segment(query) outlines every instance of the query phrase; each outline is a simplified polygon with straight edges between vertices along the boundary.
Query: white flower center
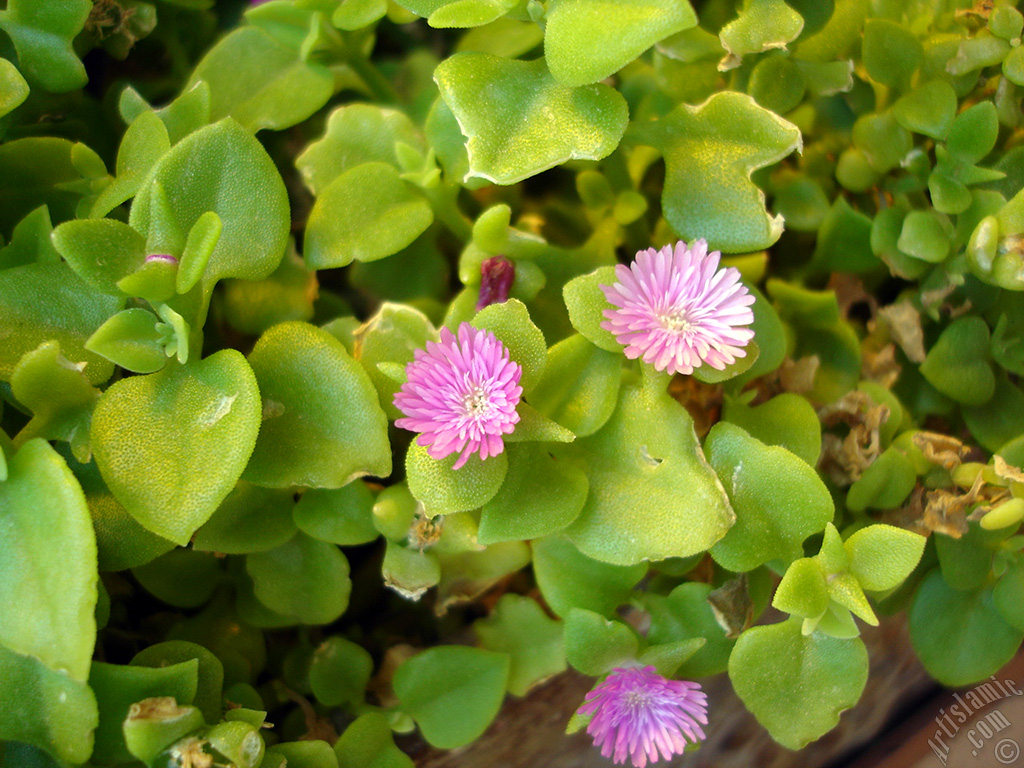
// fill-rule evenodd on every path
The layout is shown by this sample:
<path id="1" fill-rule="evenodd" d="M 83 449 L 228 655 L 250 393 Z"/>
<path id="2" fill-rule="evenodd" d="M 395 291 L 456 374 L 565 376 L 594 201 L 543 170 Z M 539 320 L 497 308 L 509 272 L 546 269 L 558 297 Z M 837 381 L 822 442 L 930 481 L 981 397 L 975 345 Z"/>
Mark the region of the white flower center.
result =
<path id="1" fill-rule="evenodd" d="M 464 395 L 463 400 L 463 407 L 465 415 L 473 417 L 483 416 L 490 412 L 492 405 L 489 395 L 482 387 L 477 386 Z"/>
<path id="2" fill-rule="evenodd" d="M 683 334 L 692 330 L 694 326 L 684 310 L 673 308 L 658 314 L 658 319 L 664 329 L 667 331 L 678 334 Z"/>

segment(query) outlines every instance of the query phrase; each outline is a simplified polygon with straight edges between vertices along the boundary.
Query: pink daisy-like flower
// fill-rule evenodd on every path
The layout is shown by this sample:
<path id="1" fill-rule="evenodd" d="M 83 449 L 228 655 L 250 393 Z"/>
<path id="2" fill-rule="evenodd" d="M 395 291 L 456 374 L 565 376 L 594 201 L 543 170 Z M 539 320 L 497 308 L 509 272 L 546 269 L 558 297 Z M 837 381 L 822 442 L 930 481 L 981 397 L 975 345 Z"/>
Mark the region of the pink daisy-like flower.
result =
<path id="1" fill-rule="evenodd" d="M 652 763 L 683 752 L 689 739 L 693 744 L 706 738 L 700 724 L 707 724 L 706 696 L 697 683 L 667 679 L 658 674 L 652 665 L 641 668 L 618 668 L 586 695 L 584 703 L 577 713 L 593 716 L 587 728 L 604 757 L 612 757 L 615 764 L 624 763 L 628 754 L 635 768 L 644 768 L 649 759 Z"/>
<path id="2" fill-rule="evenodd" d="M 461 468 L 472 454 L 477 452 L 482 460 L 501 453 L 504 448 L 502 435 L 511 433 L 519 419 L 516 409 L 522 392 L 519 382 L 522 370 L 519 364 L 510 360 L 508 350 L 491 332 L 477 329 L 463 321 L 455 335 L 445 327 L 440 332 L 440 342 L 427 342 L 426 350 L 416 350 L 414 360 L 406 366 L 407 380 L 394 398 L 394 405 L 406 415 L 395 422 L 397 426 L 420 433 L 416 443 L 426 447 L 431 458 L 442 459 L 453 453 L 461 453 L 453 469 Z"/>
<path id="3" fill-rule="evenodd" d="M 747 353 L 742 349 L 754 336 L 753 330 L 745 327 L 754 320 L 750 306 L 755 299 L 739 281 L 740 273 L 736 268 L 718 269 L 720 252 L 707 252 L 707 242 L 700 238 L 689 247 L 682 241 L 658 250 L 652 248 L 639 252 L 631 266 L 617 265 L 616 271 L 617 282 L 611 286 L 600 286 L 607 299 L 616 309 L 604 310 L 605 321 L 600 325 L 626 347 L 625 354 L 632 359 L 640 357 L 660 371 L 688 374 L 704 363 L 720 371 Z"/>

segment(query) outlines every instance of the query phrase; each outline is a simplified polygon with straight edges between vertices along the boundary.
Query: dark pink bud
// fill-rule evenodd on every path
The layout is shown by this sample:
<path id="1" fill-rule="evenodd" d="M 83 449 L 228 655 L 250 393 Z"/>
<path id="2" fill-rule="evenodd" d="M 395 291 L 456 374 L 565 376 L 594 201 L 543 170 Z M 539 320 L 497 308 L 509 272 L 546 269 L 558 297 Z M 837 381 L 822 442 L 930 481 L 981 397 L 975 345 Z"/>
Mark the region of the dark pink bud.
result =
<path id="1" fill-rule="evenodd" d="M 481 282 L 479 298 L 475 308 L 478 311 L 491 304 L 502 303 L 508 299 L 509 293 L 515 277 L 515 264 L 503 255 L 497 255 L 484 260 L 481 265 Z"/>

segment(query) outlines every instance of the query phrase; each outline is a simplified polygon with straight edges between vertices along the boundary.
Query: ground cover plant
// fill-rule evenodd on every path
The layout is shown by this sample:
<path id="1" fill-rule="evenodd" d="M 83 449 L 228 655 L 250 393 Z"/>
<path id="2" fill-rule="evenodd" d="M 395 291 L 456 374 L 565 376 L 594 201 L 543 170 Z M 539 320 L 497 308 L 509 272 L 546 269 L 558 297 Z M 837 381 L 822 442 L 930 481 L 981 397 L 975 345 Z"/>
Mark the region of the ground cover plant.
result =
<path id="1" fill-rule="evenodd" d="M 588 732 L 606 759 L 642 767 L 699 746 L 716 715 L 700 679 L 726 672 L 740 699 L 779 744 L 795 751 L 828 732 L 863 693 L 869 664 L 859 627 L 905 614 L 915 652 L 932 677 L 951 687 L 987 679 L 1015 654 L 1024 636 L 1024 150 L 1022 13 L 998 0 L 373 0 L 0 0 L 0 764 L 12 766 L 403 768 L 410 733 L 443 750 L 474 742 L 498 715 L 502 704 L 571 667 L 595 682 L 565 727 Z"/>

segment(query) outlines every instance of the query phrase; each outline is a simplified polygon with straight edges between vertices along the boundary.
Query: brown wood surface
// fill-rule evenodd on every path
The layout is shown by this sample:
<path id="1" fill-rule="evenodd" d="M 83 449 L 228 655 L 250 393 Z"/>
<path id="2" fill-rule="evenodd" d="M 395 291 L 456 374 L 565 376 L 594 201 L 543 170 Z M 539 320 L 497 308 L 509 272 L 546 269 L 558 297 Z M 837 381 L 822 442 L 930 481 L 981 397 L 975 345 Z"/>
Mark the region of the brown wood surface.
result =
<path id="1" fill-rule="evenodd" d="M 857 706 L 843 714 L 838 727 L 800 752 L 791 752 L 776 744 L 736 697 L 725 674 L 701 681 L 709 699 L 708 740 L 699 750 L 656 765 L 660 768 L 818 768 L 842 764 L 904 715 L 907 709 L 938 688 L 919 664 L 911 649 L 903 617 L 885 620 L 879 628 L 864 627 L 863 637 L 869 649 L 870 673 L 865 691 Z M 609 768 L 612 761 L 602 758 L 585 733 L 564 736 L 566 723 L 592 685 L 593 679 L 569 671 L 535 689 L 522 699 L 508 698 L 496 721 L 481 739 L 462 749 L 449 751 L 435 750 L 421 742 L 404 743 L 419 768 Z"/>

